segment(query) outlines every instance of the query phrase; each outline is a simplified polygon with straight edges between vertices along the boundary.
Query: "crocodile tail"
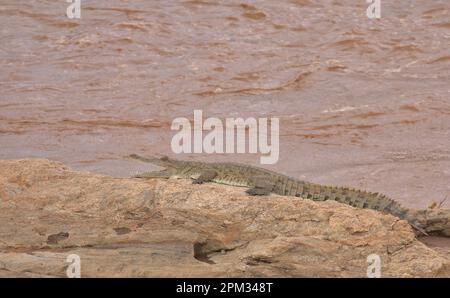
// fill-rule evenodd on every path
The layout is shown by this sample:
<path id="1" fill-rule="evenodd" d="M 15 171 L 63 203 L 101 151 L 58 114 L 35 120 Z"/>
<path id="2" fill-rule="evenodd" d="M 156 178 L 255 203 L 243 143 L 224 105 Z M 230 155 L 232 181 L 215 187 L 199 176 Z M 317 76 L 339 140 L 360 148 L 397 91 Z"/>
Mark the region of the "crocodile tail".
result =
<path id="1" fill-rule="evenodd" d="M 382 194 L 363 191 L 354 189 L 344 188 L 340 188 L 337 195 L 335 196 L 335 200 L 348 204 L 355 207 L 372 209 L 386 213 L 388 213 L 408 222 L 414 228 L 427 236 L 424 226 L 420 221 L 413 210 L 406 208 L 396 201 Z"/>
<path id="2" fill-rule="evenodd" d="M 430 234 L 443 236 L 450 237 L 450 209 L 426 209 L 424 210 L 419 210 L 415 211 L 415 216 L 422 225 L 425 231 Z"/>
<path id="3" fill-rule="evenodd" d="M 363 192 L 358 191 L 359 195 L 354 195 L 353 197 L 356 202 L 350 205 L 355 206 L 358 201 L 364 201 L 367 207 L 372 209 L 391 214 L 399 218 L 407 221 L 412 227 L 423 235 L 428 235 L 430 234 L 450 237 L 450 209 L 438 209 L 416 210 L 407 208 L 392 199 L 380 194 Z"/>
<path id="4" fill-rule="evenodd" d="M 370 193 L 372 197 L 371 201 L 373 201 L 374 209 L 383 212 L 391 214 L 403 220 L 405 220 L 415 229 L 424 235 L 428 235 L 426 231 L 424 226 L 417 217 L 415 212 L 411 209 L 407 208 L 403 206 L 399 203 L 392 199 L 384 195 L 376 193 Z"/>

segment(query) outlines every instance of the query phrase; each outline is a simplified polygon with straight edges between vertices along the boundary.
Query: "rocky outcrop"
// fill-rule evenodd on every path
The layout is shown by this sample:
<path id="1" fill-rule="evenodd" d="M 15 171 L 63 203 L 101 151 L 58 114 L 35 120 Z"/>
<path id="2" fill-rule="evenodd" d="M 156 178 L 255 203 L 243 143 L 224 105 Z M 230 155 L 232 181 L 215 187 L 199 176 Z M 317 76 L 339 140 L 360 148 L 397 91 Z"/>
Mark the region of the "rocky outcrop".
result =
<path id="1" fill-rule="evenodd" d="M 370 210 L 361 210 L 335 202 L 315 202 L 298 198 L 274 196 L 264 197 L 248 197 L 242 188 L 212 184 L 192 185 L 188 180 L 153 180 L 123 179 L 72 171 L 61 163 L 40 159 L 0 161 L 0 276 L 66 276 L 67 257 L 74 253 L 81 258 L 81 277 L 122 277 L 136 276 L 159 277 L 294 277 L 308 276 L 333 277 L 365 277 L 367 270 L 367 257 L 372 254 L 380 255 L 382 276 L 411 277 L 449 276 L 448 258 L 443 254 L 428 247 L 416 239 L 409 225 L 395 217 Z"/>

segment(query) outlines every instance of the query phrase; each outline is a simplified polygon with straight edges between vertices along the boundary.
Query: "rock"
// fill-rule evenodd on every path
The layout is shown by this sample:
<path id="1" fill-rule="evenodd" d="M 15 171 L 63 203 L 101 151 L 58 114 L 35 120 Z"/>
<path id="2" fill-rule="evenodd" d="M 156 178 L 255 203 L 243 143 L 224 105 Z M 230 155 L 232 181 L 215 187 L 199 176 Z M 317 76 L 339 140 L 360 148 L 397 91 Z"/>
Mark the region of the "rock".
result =
<path id="1" fill-rule="evenodd" d="M 370 210 L 362 210 L 331 201 L 322 202 L 272 195 L 268 197 L 250 197 L 240 188 L 214 184 L 194 185 L 188 180 L 158 180 L 120 179 L 95 174 L 72 171 L 61 163 L 40 159 L 0 161 L 0 276 L 66 276 L 67 257 L 72 254 L 80 256 L 82 277 L 324 277 L 366 277 L 367 257 L 373 253 L 381 257 L 381 275 L 387 277 L 422 277 L 449 276 L 449 258 L 418 241 L 407 222 Z"/>

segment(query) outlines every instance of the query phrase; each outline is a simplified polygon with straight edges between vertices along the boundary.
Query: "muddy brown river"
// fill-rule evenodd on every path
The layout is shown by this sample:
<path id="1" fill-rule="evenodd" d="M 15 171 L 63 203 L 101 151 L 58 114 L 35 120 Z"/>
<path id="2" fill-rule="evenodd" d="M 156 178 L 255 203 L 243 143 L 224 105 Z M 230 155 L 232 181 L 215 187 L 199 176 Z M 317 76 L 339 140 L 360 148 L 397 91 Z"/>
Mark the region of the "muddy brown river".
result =
<path id="1" fill-rule="evenodd" d="M 202 109 L 204 117 L 269 117 L 280 118 L 280 154 L 278 163 L 264 167 L 312 182 L 355 187 L 384 193 L 410 207 L 423 208 L 450 195 L 450 0 L 420 0 L 382 1 L 381 19 L 368 19 L 366 0 L 228 1 L 131 1 L 109 0 L 81 1 L 81 19 L 69 19 L 66 15 L 67 1 L 47 1 L 1 0 L 0 9 L 0 159 L 42 157 L 61 161 L 76 169 L 124 177 L 134 172 L 154 167 L 125 158 L 131 153 L 146 155 L 163 154 L 189 160 L 242 162 L 260 166 L 258 154 L 174 154 L 169 146 L 175 132 L 169 128 L 176 117 L 193 118 L 194 109 Z M 448 200 L 443 206 L 450 207 Z"/>

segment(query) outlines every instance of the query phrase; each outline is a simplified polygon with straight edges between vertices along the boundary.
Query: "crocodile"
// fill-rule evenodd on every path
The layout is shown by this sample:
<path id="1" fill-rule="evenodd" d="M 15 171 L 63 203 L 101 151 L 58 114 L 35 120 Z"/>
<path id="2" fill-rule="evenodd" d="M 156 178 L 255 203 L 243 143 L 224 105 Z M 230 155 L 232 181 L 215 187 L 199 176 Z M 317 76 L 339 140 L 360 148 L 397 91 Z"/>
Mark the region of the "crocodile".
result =
<path id="1" fill-rule="evenodd" d="M 300 180 L 289 176 L 265 169 L 253 166 L 231 162 L 213 163 L 177 160 L 164 156 L 159 158 L 155 157 L 148 158 L 133 154 L 129 157 L 154 164 L 165 168 L 160 171 L 144 172 L 133 176 L 133 178 L 182 178 L 193 179 L 193 184 L 201 184 L 210 182 L 247 188 L 246 193 L 250 195 L 267 195 L 271 193 L 284 196 L 292 196 L 319 201 L 332 200 L 359 208 L 368 208 L 390 214 L 407 221 L 418 233 L 426 235 L 431 231 L 437 234 L 441 232 L 450 233 L 448 212 L 443 216 L 441 211 L 438 218 L 429 218 L 427 210 L 419 211 L 407 208 L 394 200 L 382 194 L 344 187 L 321 185 Z M 434 229 L 427 229 L 427 222 L 433 223 Z"/>

